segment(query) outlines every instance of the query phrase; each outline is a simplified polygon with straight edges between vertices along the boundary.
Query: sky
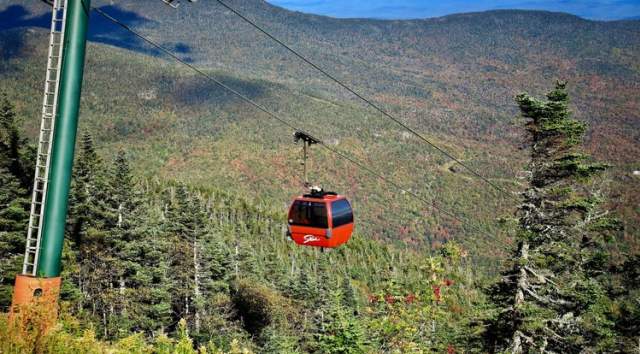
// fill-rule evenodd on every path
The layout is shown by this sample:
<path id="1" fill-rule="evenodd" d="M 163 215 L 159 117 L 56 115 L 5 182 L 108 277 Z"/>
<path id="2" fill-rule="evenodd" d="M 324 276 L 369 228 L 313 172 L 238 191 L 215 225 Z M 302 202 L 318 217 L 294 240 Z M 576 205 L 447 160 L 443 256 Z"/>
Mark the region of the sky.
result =
<path id="1" fill-rule="evenodd" d="M 374 18 L 397 19 L 438 17 L 454 13 L 483 11 L 497 9 L 521 9 L 544 10 L 566 12 L 590 19 L 607 20 L 627 19 L 640 16 L 640 0 L 451 0 L 447 1 L 419 0 L 266 0 L 272 4 L 293 10 L 336 17 L 347 18 L 355 17 L 362 18 Z"/>

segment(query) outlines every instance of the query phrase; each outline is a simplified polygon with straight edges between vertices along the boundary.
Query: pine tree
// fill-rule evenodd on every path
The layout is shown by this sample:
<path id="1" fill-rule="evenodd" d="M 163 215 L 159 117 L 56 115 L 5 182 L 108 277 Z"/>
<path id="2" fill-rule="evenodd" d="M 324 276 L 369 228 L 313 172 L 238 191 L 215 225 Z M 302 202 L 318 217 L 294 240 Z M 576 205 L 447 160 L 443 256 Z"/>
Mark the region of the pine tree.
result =
<path id="1" fill-rule="evenodd" d="M 103 188 L 105 183 L 101 180 L 104 176 L 104 167 L 101 160 L 95 151 L 94 147 L 93 140 L 90 134 L 84 134 L 82 140 L 81 150 L 73 171 L 73 176 L 69 200 L 68 233 L 73 241 L 77 244 L 79 249 L 83 244 L 84 240 L 87 236 L 87 230 L 91 227 L 102 221 L 99 214 L 100 196 L 104 194 Z"/>
<path id="2" fill-rule="evenodd" d="M 326 301 L 326 300 L 331 298 L 332 293 L 338 284 L 337 279 L 333 277 L 335 268 L 332 266 L 333 260 L 330 253 L 322 254 L 318 259 L 316 266 L 316 282 L 318 298 L 316 299 L 320 302 Z"/>
<path id="3" fill-rule="evenodd" d="M 202 328 L 203 317 L 205 313 L 207 293 L 220 284 L 215 282 L 226 278 L 228 258 L 224 253 L 212 252 L 205 254 L 205 250 L 211 251 L 212 247 L 207 247 L 209 236 L 207 232 L 206 214 L 203 206 L 202 199 L 192 193 L 183 185 L 179 185 L 175 192 L 175 201 L 170 205 L 167 215 L 166 227 L 173 244 L 170 252 L 173 302 L 174 313 L 178 314 L 187 319 L 189 325 L 193 328 L 194 336 L 198 336 Z"/>
<path id="4" fill-rule="evenodd" d="M 128 294 L 131 300 L 131 305 L 127 312 L 127 316 L 132 323 L 132 329 L 136 331 L 142 331 L 148 334 L 165 333 L 171 323 L 175 323 L 172 311 L 170 274 L 171 274 L 170 262 L 167 256 L 167 252 L 170 248 L 170 240 L 166 239 L 161 210 L 156 207 L 152 207 L 152 202 L 148 201 L 134 214 L 132 221 L 136 225 L 134 231 L 136 238 L 127 245 L 127 252 L 135 263 L 134 273 L 127 277 Z"/>
<path id="5" fill-rule="evenodd" d="M 351 309 L 347 309 L 342 305 L 343 297 L 340 290 L 336 290 L 331 292 L 329 297 L 325 298 L 326 303 L 323 315 L 320 319 L 321 322 L 316 333 L 316 351 L 320 353 L 352 354 L 361 353 L 365 353 L 364 334 L 360 325 L 357 319 L 352 313 Z"/>
<path id="6" fill-rule="evenodd" d="M 117 312 L 116 305 L 119 296 L 117 290 L 119 280 L 113 270 L 118 262 L 114 255 L 115 245 L 111 237 L 111 232 L 117 224 L 117 204 L 113 198 L 114 192 L 111 184 L 109 171 L 95 150 L 93 140 L 90 134 L 84 134 L 82 141 L 82 149 L 75 168 L 73 177 L 68 222 L 69 233 L 72 249 L 77 251 L 78 267 L 78 273 L 74 277 L 76 285 L 84 295 L 85 303 L 80 305 L 99 326 L 99 334 L 105 338 L 111 338 L 116 335 L 113 331 L 117 330 L 117 324 L 113 322 Z"/>
<path id="7" fill-rule="evenodd" d="M 199 296 L 195 298 L 195 307 L 199 314 L 201 323 L 200 332 L 194 333 L 194 337 L 198 342 L 203 343 L 210 339 L 214 333 L 221 335 L 228 328 L 221 328 L 220 323 L 231 320 L 231 314 L 232 312 L 229 295 L 229 281 L 231 277 L 230 260 L 231 258 L 230 253 L 220 238 L 222 236 L 217 232 L 213 231 L 209 231 L 203 235 L 198 245 L 198 266 Z"/>
<path id="8" fill-rule="evenodd" d="M 609 301 L 604 287 L 599 281 L 606 265 L 607 253 L 603 245 L 614 221 L 598 208 L 601 201 L 590 189 L 592 179 L 605 169 L 605 165 L 593 162 L 582 150 L 580 145 L 586 129 L 585 124 L 571 118 L 565 84 L 560 83 L 547 95 L 547 101 L 542 101 L 525 94 L 518 95 L 516 99 L 524 117 L 528 119 L 527 128 L 532 140 L 530 169 L 532 174 L 529 186 L 523 194 L 524 203 L 518 209 L 519 224 L 518 243 L 513 255 L 513 264 L 503 273 L 500 281 L 491 288 L 490 295 L 500 312 L 490 323 L 490 329 L 487 333 L 487 350 L 495 352 L 525 353 L 529 352 L 576 353 L 587 349 L 604 350 L 606 339 L 612 335 L 611 324 L 602 313 Z"/>
<path id="9" fill-rule="evenodd" d="M 287 329 L 278 327 L 272 324 L 263 330 L 261 336 L 264 343 L 261 352 L 267 354 L 291 354 L 300 353 L 298 346 L 298 337 L 290 333 Z"/>
<path id="10" fill-rule="evenodd" d="M 24 251 L 26 231 L 28 223 L 30 202 L 29 195 L 31 188 L 33 168 L 33 148 L 29 146 L 27 140 L 23 138 L 19 129 L 19 121 L 14 111 L 13 105 L 9 101 L 5 95 L 0 95 L 0 255 L 0 308 L 5 308 L 10 305 L 13 282 L 16 274 L 20 273 Z"/>
<path id="11" fill-rule="evenodd" d="M 637 351 L 640 347 L 640 254 L 633 257 L 629 257 L 620 268 L 618 273 L 622 274 L 621 285 L 622 289 L 617 306 L 618 310 L 614 319 L 617 329 L 621 335 L 620 352 L 629 353 Z"/>
<path id="12" fill-rule="evenodd" d="M 308 302 L 313 303 L 317 300 L 318 296 L 317 285 L 309 275 L 307 269 L 301 268 L 298 272 L 298 274 L 293 285 L 292 291 L 292 295 L 295 299 Z"/>
<path id="13" fill-rule="evenodd" d="M 162 291 L 167 286 L 159 285 L 153 286 L 155 270 L 162 269 L 163 263 L 156 258 L 148 258 L 150 251 L 148 243 L 155 242 L 145 236 L 153 226 L 147 215 L 141 207 L 142 201 L 133 180 L 125 153 L 121 150 L 116 156 L 113 166 L 109 171 L 109 176 L 107 188 L 110 194 L 107 205 L 114 211 L 113 222 L 109 227 L 106 243 L 109 247 L 108 256 L 111 276 L 114 282 L 105 290 L 112 302 L 112 310 L 110 314 L 111 333 L 116 337 L 127 334 L 132 331 L 141 330 L 151 332 L 160 328 L 166 318 L 159 313 L 160 317 L 157 323 L 139 314 L 148 312 L 149 303 L 154 304 L 157 300 L 152 298 L 153 294 L 164 295 L 165 299 L 169 295 Z"/>
<path id="14" fill-rule="evenodd" d="M 28 209 L 29 201 L 25 190 L 20 184 L 19 179 L 4 168 L 0 166 L 0 254 L 3 254 L 0 258 L 0 308 L 5 308 L 9 306 L 11 302 L 12 290 L 13 282 L 16 274 L 20 274 L 24 252 L 26 231 L 27 227 L 29 214 Z"/>
<path id="15" fill-rule="evenodd" d="M 117 294 L 118 313 L 126 312 L 126 299 L 127 289 L 132 286 L 127 280 L 139 269 L 138 256 L 136 247 L 132 247 L 137 241 L 133 222 L 137 221 L 135 218 L 137 211 L 137 202 L 134 198 L 134 187 L 125 153 L 121 150 L 117 155 L 114 165 L 114 170 L 111 177 L 110 183 L 110 189 L 113 193 L 111 197 L 117 210 L 117 220 L 115 226 L 111 229 L 109 237 L 109 243 L 113 245 L 112 249 L 112 253 L 115 257 L 115 261 L 111 270 L 117 280 Z"/>
<path id="16" fill-rule="evenodd" d="M 0 94 L 0 166 L 19 179 L 21 187 L 28 188 L 33 182 L 34 160 L 34 148 L 28 144 L 28 140 L 22 136 L 19 128 L 21 123 L 14 111 L 14 107 L 4 94 Z"/>
<path id="17" fill-rule="evenodd" d="M 345 308 L 351 310 L 355 316 L 359 311 L 357 297 L 356 292 L 354 288 L 351 284 L 351 278 L 346 273 L 341 282 L 342 298 L 342 303 Z"/>

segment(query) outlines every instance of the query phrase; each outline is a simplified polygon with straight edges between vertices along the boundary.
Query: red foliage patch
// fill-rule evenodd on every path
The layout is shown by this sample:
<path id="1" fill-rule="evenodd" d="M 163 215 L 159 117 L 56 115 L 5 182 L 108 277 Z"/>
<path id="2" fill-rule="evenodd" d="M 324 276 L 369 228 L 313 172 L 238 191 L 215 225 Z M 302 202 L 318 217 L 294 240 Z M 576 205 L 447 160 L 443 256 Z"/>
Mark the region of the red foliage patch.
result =
<path id="1" fill-rule="evenodd" d="M 393 304 L 395 302 L 395 298 L 390 294 L 387 294 L 385 297 L 385 302 L 389 304 Z"/>
<path id="2" fill-rule="evenodd" d="M 414 303 L 416 300 L 416 296 L 414 294 L 410 294 L 405 297 L 405 303 L 410 304 Z"/>
<path id="3" fill-rule="evenodd" d="M 434 284 L 433 288 L 433 292 L 435 297 L 436 302 L 440 302 L 441 300 L 441 287 L 439 286 L 435 286 Z"/>

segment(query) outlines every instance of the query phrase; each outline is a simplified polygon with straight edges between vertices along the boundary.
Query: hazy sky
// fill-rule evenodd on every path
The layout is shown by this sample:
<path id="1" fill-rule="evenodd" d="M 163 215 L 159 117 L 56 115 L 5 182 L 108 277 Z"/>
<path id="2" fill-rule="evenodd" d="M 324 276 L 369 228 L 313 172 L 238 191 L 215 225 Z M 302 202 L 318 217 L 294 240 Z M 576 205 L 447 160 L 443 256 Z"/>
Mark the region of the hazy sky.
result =
<path id="1" fill-rule="evenodd" d="M 608 20 L 635 17 L 640 16 L 640 0 L 451 0 L 447 1 L 419 0 L 266 0 L 270 3 L 293 10 L 337 17 L 398 18 L 396 19 L 437 17 L 453 13 L 481 11 L 495 9 L 534 9 L 566 12 L 590 19 Z"/>

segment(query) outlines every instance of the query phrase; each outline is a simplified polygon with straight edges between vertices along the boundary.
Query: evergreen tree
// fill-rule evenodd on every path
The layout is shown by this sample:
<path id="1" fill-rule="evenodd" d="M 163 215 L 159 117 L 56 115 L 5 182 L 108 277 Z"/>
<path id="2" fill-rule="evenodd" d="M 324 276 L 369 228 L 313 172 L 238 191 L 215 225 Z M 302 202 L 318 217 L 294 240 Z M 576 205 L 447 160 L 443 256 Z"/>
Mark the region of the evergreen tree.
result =
<path id="1" fill-rule="evenodd" d="M 19 121 L 14 111 L 13 105 L 9 102 L 5 95 L 0 95 L 0 255 L 0 308 L 7 308 L 10 304 L 13 283 L 16 275 L 21 272 L 29 214 L 31 184 L 34 166 L 33 161 L 32 147 L 28 145 L 27 140 L 21 136 L 19 128 Z"/>
<path id="2" fill-rule="evenodd" d="M 127 290 L 134 285 L 127 281 L 138 271 L 139 267 L 138 249 L 135 246 L 138 241 L 136 238 L 134 221 L 141 221 L 136 219 L 137 207 L 137 200 L 134 199 L 134 187 L 125 153 L 121 150 L 117 155 L 114 165 L 113 173 L 110 179 L 110 189 L 113 193 L 111 197 L 116 207 L 117 215 L 117 220 L 115 226 L 110 231 L 109 238 L 109 242 L 112 246 L 112 253 L 115 258 L 115 261 L 111 270 L 117 280 L 117 284 L 113 288 L 117 289 L 117 296 L 113 296 L 117 299 L 118 312 L 123 313 L 127 311 Z"/>
<path id="3" fill-rule="evenodd" d="M 313 303 L 318 299 L 317 285 L 310 276 L 307 269 L 301 268 L 298 272 L 298 274 L 293 285 L 292 291 L 292 295 L 295 299 L 308 302 Z"/>
<path id="4" fill-rule="evenodd" d="M 214 231 L 208 231 L 202 238 L 198 244 L 197 262 L 199 262 L 198 270 L 199 294 L 195 299 L 195 307 L 199 314 L 201 323 L 199 332 L 194 333 L 194 337 L 198 342 L 203 343 L 212 338 L 215 334 L 222 335 L 230 328 L 221 324 L 231 321 L 232 313 L 231 304 L 229 296 L 229 281 L 231 277 L 230 264 L 230 253 L 220 238 L 220 234 Z"/>
<path id="5" fill-rule="evenodd" d="M 214 242 L 214 236 L 207 231 L 207 220 L 202 199 L 189 191 L 186 186 L 181 185 L 176 188 L 174 202 L 170 205 L 167 215 L 166 226 L 172 245 L 169 253 L 170 259 L 173 306 L 174 313 L 186 318 L 189 325 L 193 328 L 194 336 L 198 337 L 203 329 L 203 323 L 207 314 L 207 297 L 217 291 L 224 291 L 226 287 L 223 282 L 228 278 L 229 255 L 219 242 Z"/>
<path id="6" fill-rule="evenodd" d="M 334 275 L 335 268 L 332 264 L 335 262 L 329 253 L 321 255 L 318 259 L 316 266 L 316 283 L 318 296 L 317 301 L 324 302 L 332 297 L 332 293 L 338 284 L 338 280 Z"/>
<path id="7" fill-rule="evenodd" d="M 0 167 L 4 168 L 19 180 L 22 187 L 27 188 L 33 183 L 34 159 L 34 148 L 28 144 L 28 140 L 22 136 L 19 128 L 21 123 L 14 111 L 14 107 L 8 99 L 5 94 L 0 94 Z"/>
<path id="8" fill-rule="evenodd" d="M 278 327 L 272 324 L 263 330 L 261 336 L 264 343 L 261 352 L 267 354 L 291 354 L 300 353 L 298 346 L 298 337 L 290 333 L 287 329 Z"/>
<path id="9" fill-rule="evenodd" d="M 490 295 L 500 311 L 490 324 L 486 337 L 487 351 L 496 352 L 525 353 L 529 352 L 578 353 L 586 349 L 604 351 L 609 344 L 606 339 L 613 336 L 611 324 L 603 312 L 610 300 L 599 278 L 605 273 L 607 254 L 604 244 L 607 232 L 616 223 L 597 207 L 601 200 L 591 191 L 589 182 L 605 168 L 604 164 L 594 163 L 582 150 L 580 145 L 586 129 L 585 124 L 571 118 L 565 84 L 559 82 L 543 102 L 524 93 L 515 97 L 523 116 L 528 119 L 527 129 L 532 139 L 530 168 L 532 175 L 529 186 L 523 194 L 524 202 L 518 209 L 519 224 L 518 243 L 513 255 L 513 264 L 503 273 L 500 281 L 491 288 Z"/>
<path id="10" fill-rule="evenodd" d="M 29 214 L 28 209 L 29 202 L 26 191 L 20 184 L 19 179 L 4 168 L 0 166 L 0 254 L 3 254 L 0 258 L 0 308 L 5 308 L 9 306 L 11 302 L 12 290 L 13 283 L 16 275 L 21 273 Z"/>
<path id="11" fill-rule="evenodd" d="M 82 138 L 81 150 L 74 169 L 69 201 L 68 233 L 73 241 L 81 248 L 86 240 L 88 230 L 102 225 L 106 220 L 102 208 L 105 202 L 105 196 L 110 198 L 106 180 L 107 176 L 102 161 L 97 154 L 94 148 L 93 139 L 90 134 L 84 134 Z"/>
<path id="12" fill-rule="evenodd" d="M 115 213 L 113 219 L 115 223 L 109 225 L 106 243 L 109 247 L 108 257 L 111 276 L 114 281 L 106 290 L 112 303 L 109 319 L 112 337 L 119 337 L 133 331 L 143 330 L 148 333 L 162 328 L 163 324 L 168 322 L 168 317 L 161 312 L 157 314 L 157 321 L 142 314 L 149 313 L 149 305 L 155 307 L 168 297 L 166 285 L 154 283 L 160 276 L 162 280 L 162 269 L 167 266 L 156 257 L 150 257 L 154 252 L 151 247 L 160 247 L 148 243 L 158 243 L 148 236 L 154 225 L 143 210 L 141 197 L 134 184 L 125 152 L 120 151 L 117 155 L 112 168 L 109 172 L 108 188 L 110 195 L 108 205 Z"/>
<path id="13" fill-rule="evenodd" d="M 126 316 L 131 320 L 133 331 L 142 331 L 148 334 L 165 333 L 171 323 L 175 323 L 172 310 L 171 291 L 171 273 L 170 262 L 167 256 L 170 240 L 166 240 L 161 210 L 153 205 L 148 200 L 135 214 L 135 218 L 131 222 L 136 224 L 134 231 L 136 237 L 128 243 L 126 250 L 134 263 L 133 272 L 126 278 L 128 291 L 127 293 L 131 300 L 131 304 Z"/>
<path id="14" fill-rule="evenodd" d="M 364 336 L 362 329 L 357 319 L 352 313 L 351 309 L 347 309 L 342 305 L 343 297 L 340 290 L 336 290 L 331 292 L 329 297 L 325 298 L 326 304 L 326 311 L 323 311 L 323 315 L 316 336 L 316 351 L 320 353 L 333 353 L 348 354 L 365 353 Z"/>
<path id="15" fill-rule="evenodd" d="M 85 301 L 80 307 L 86 310 L 86 314 L 95 320 L 99 324 L 98 333 L 105 338 L 111 338 L 116 334 L 111 331 L 117 330 L 117 326 L 113 321 L 117 312 L 116 306 L 118 298 L 117 291 L 119 280 L 113 270 L 118 262 L 114 255 L 114 249 L 115 245 L 111 237 L 111 231 L 117 224 L 117 207 L 108 169 L 95 151 L 93 140 L 90 134 L 84 134 L 82 141 L 82 149 L 75 168 L 70 196 L 70 204 L 68 221 L 69 235 L 72 249 L 76 250 L 78 262 L 78 272 L 74 277 L 74 282 L 82 293 Z"/>
<path id="16" fill-rule="evenodd" d="M 351 310 L 353 314 L 357 315 L 359 311 L 358 306 L 357 296 L 354 288 L 351 284 L 351 278 L 346 273 L 341 282 L 342 298 L 342 303 L 345 308 Z"/>
<path id="17" fill-rule="evenodd" d="M 615 319 L 617 329 L 622 335 L 620 352 L 631 352 L 639 350 L 640 344 L 640 255 L 636 255 L 626 260 L 621 269 L 623 275 L 622 280 L 622 286 L 623 290 L 620 298 L 618 318 Z"/>

